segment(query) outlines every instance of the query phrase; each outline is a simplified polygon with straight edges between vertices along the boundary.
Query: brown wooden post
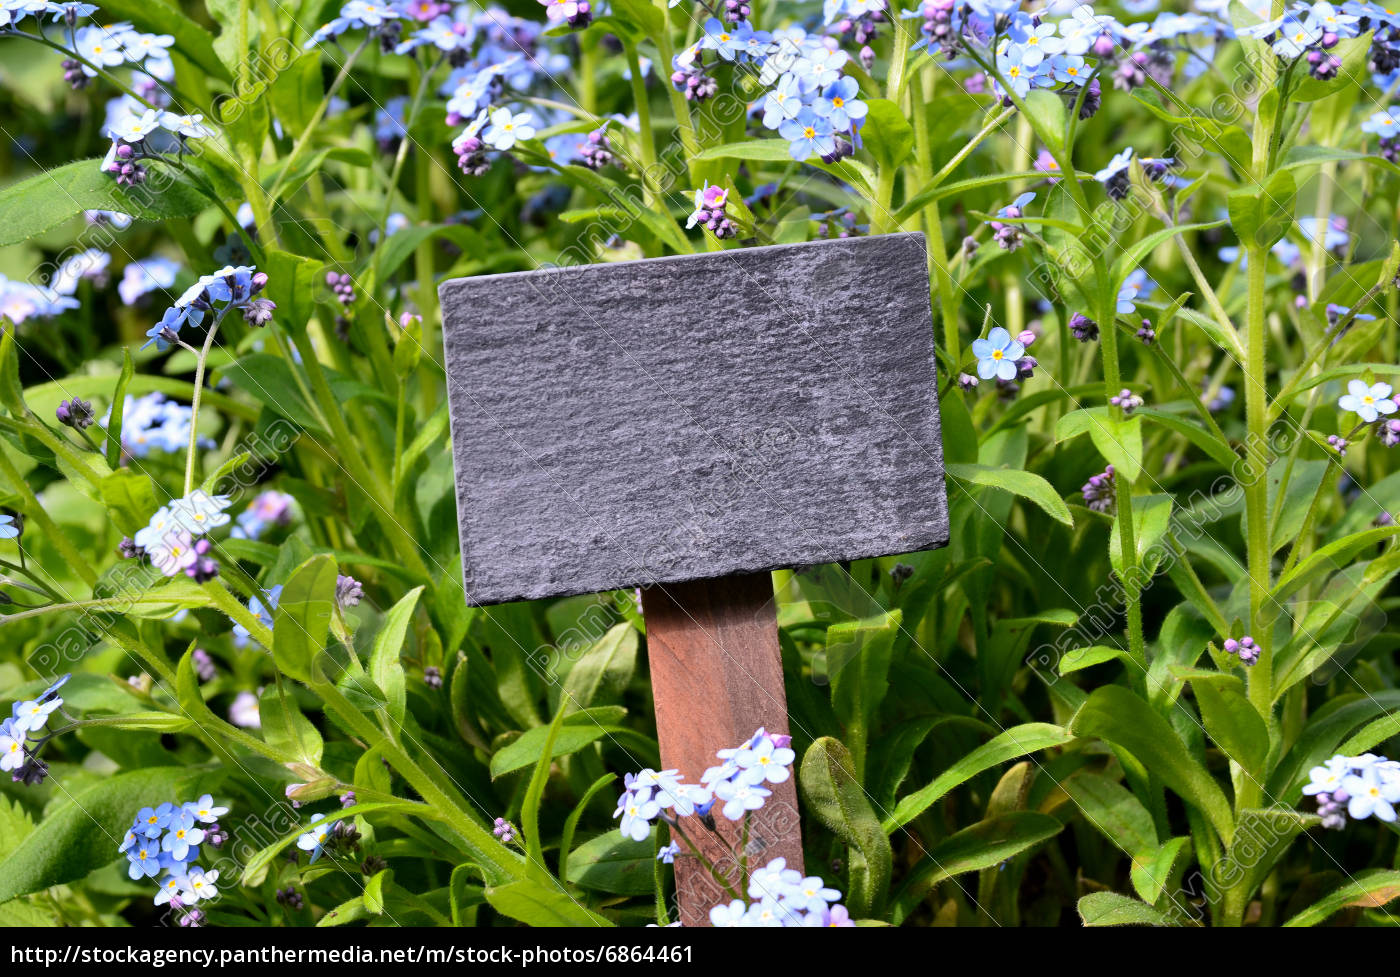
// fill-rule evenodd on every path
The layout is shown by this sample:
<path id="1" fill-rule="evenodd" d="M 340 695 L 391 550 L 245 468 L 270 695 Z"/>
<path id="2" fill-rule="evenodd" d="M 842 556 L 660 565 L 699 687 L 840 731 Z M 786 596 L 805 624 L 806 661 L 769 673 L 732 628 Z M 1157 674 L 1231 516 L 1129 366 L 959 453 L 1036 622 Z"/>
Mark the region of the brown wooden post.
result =
<path id="1" fill-rule="evenodd" d="M 789 729 L 771 574 L 759 573 L 649 587 L 643 594 L 648 652 L 663 767 L 678 769 L 687 782 L 696 783 L 707 768 L 717 765 L 716 750 L 738 746 L 761 726 L 771 734 L 787 734 Z M 774 793 L 750 818 L 747 865 L 751 871 L 782 855 L 790 868 L 803 869 L 795 774 L 782 784 L 763 784 Z M 720 816 L 717 802 L 710 832 L 698 817 L 682 818 L 681 829 L 744 898 L 747 881 L 740 872 L 741 824 Z M 675 865 L 681 920 L 686 926 L 709 925 L 708 909 L 731 898 L 683 844 Z"/>

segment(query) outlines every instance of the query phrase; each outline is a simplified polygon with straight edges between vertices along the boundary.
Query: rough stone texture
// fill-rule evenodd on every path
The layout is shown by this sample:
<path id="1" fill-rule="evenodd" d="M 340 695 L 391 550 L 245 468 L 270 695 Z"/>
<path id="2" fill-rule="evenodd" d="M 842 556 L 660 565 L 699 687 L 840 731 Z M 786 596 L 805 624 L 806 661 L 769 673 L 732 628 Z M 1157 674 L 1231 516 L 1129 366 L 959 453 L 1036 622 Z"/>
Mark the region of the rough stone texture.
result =
<path id="1" fill-rule="evenodd" d="M 557 596 L 914 551 L 946 544 L 948 533 L 926 256 L 922 234 L 901 234 L 450 280 L 441 289 L 466 598 L 474 604 Z"/>

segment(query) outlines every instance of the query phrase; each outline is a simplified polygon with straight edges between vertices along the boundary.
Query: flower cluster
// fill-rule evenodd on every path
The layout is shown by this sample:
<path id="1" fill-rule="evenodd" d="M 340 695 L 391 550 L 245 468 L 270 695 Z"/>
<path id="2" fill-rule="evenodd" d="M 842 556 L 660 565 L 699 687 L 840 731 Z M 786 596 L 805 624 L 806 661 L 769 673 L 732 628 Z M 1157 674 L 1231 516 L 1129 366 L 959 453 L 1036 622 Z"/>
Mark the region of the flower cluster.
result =
<path id="1" fill-rule="evenodd" d="M 102 172 L 111 173 L 119 185 L 132 186 L 142 183 L 147 177 L 144 161 L 162 158 L 167 151 L 183 152 L 188 139 L 209 137 L 212 133 L 203 123 L 203 116 L 172 113 L 164 110 L 148 109 L 138 112 L 124 103 L 121 108 L 125 110 L 106 131 L 112 143 L 101 165 Z"/>
<path id="2" fill-rule="evenodd" d="M 1023 208 L 1037 196 L 1034 192 L 1027 192 L 1020 195 L 1013 203 L 1002 208 L 997 213 L 997 219 L 986 221 L 993 230 L 993 240 L 1005 251 L 1016 251 L 1022 244 L 1022 236 L 1020 228 L 1013 223 L 1007 223 L 1019 220 L 1023 215 Z"/>
<path id="3" fill-rule="evenodd" d="M 121 430 L 122 449 L 125 455 L 132 457 L 146 457 L 154 450 L 173 453 L 184 450 L 188 444 L 192 414 L 192 408 L 169 400 L 159 391 L 136 398 L 129 395 L 124 400 Z M 213 442 L 206 438 L 201 438 L 199 444 L 204 447 L 213 447 Z M 110 413 L 99 422 L 105 428 L 110 422 Z"/>
<path id="4" fill-rule="evenodd" d="M 212 274 L 203 276 L 193 285 L 189 287 L 147 332 L 148 340 L 145 346 L 155 345 L 162 350 L 180 342 L 178 333 L 186 325 L 199 326 L 207 313 L 213 312 L 216 325 L 231 310 L 241 310 L 246 321 L 255 326 L 266 325 L 276 304 L 257 295 L 267 285 L 267 275 L 249 266 L 227 266 Z"/>
<path id="5" fill-rule="evenodd" d="M 228 524 L 231 519 L 225 511 L 230 505 L 229 497 L 209 494 L 199 489 L 160 508 L 133 538 L 134 556 L 143 556 L 165 576 L 172 577 L 182 572 L 199 583 L 218 575 L 218 565 L 209 554 L 212 544 L 206 539 L 200 538 L 212 530 Z"/>
<path id="6" fill-rule="evenodd" d="M 1117 395 L 1110 398 L 1110 404 L 1119 407 L 1125 415 L 1129 415 L 1136 409 L 1144 405 L 1144 399 L 1127 388 L 1123 388 Z"/>
<path id="7" fill-rule="evenodd" d="M 733 237 L 737 234 L 737 228 L 727 215 L 728 190 L 723 187 L 706 183 L 704 187 L 695 191 L 694 202 L 696 207 L 687 220 L 687 230 L 700 224 L 721 240 Z"/>
<path id="8" fill-rule="evenodd" d="M 1108 465 L 1103 472 L 1092 476 L 1080 489 L 1085 504 L 1090 510 L 1100 512 L 1110 512 L 1116 503 L 1116 479 L 1113 465 Z"/>
<path id="9" fill-rule="evenodd" d="M 795 758 L 790 736 L 768 733 L 762 727 L 744 743 L 734 748 L 719 750 L 716 755 L 721 763 L 706 770 L 699 784 L 686 784 L 677 770 L 643 770 L 636 775 L 628 774 L 614 817 L 620 817 L 620 832 L 636 841 L 644 840 L 650 832 L 652 823 L 657 817 L 674 824 L 676 818 L 694 815 L 708 818 L 717 803 L 724 818 L 736 821 L 761 808 L 772 793 L 763 784 L 781 784 L 791 776 L 790 765 Z"/>
<path id="10" fill-rule="evenodd" d="M 1223 641 L 1223 648 L 1226 653 L 1237 656 L 1242 664 L 1246 666 L 1251 666 L 1257 663 L 1260 651 L 1253 638 L 1246 634 L 1239 639 L 1230 638 Z"/>
<path id="11" fill-rule="evenodd" d="M 373 36 L 390 39 L 389 50 L 395 50 L 403 26 L 398 22 L 407 16 L 393 4 L 372 2 L 368 0 L 350 0 L 332 20 L 318 28 L 304 45 L 305 50 L 309 50 L 329 40 L 336 38 L 350 30 L 368 29 Z"/>
<path id="12" fill-rule="evenodd" d="M 797 870 L 787 868 L 785 858 L 778 857 L 751 875 L 747 892 L 750 901 L 736 900 L 713 907 L 708 916 L 715 927 L 851 927 L 855 925 L 845 907 L 839 904 L 840 892 L 827 886 L 820 876 L 804 876 Z"/>
<path id="13" fill-rule="evenodd" d="M 52 713 L 61 708 L 63 701 L 58 695 L 58 690 L 71 678 L 66 673 L 35 699 L 15 701 L 12 705 L 11 716 L 0 722 L 0 770 L 11 773 L 12 781 L 32 786 L 42 782 L 47 775 L 47 766 L 37 755 L 53 735 L 39 736 Z M 29 739 L 31 735 L 37 738 L 31 743 Z"/>
<path id="14" fill-rule="evenodd" d="M 1338 754 L 1334 756 L 1323 765 L 1312 768 L 1309 773 L 1310 782 L 1302 788 L 1304 794 L 1315 798 L 1325 827 L 1335 829 L 1344 827 L 1348 817 L 1358 820 L 1373 816 L 1382 821 L 1394 822 L 1397 816 L 1395 806 L 1400 800 L 1400 762 L 1371 754 L 1349 757 Z"/>
<path id="15" fill-rule="evenodd" d="M 219 870 L 204 871 L 196 862 L 203 844 L 216 848 L 227 838 L 218 824 L 218 817 L 228 812 L 228 808 L 216 806 L 211 795 L 206 794 L 193 801 L 180 804 L 165 803 L 141 808 L 118 848 L 128 858 L 128 876 L 134 880 L 159 877 L 158 890 L 154 898 L 154 905 L 169 905 L 176 910 L 185 910 L 218 897 Z M 182 926 L 201 925 L 203 914 L 181 919 Z"/>
<path id="16" fill-rule="evenodd" d="M 359 846 L 359 832 L 350 822 L 342 820 L 328 822 L 323 814 L 313 814 L 307 831 L 300 835 L 297 840 L 297 846 L 300 850 L 309 852 L 312 864 L 323 854 L 329 853 L 333 854 L 340 849 L 349 850 Z"/>

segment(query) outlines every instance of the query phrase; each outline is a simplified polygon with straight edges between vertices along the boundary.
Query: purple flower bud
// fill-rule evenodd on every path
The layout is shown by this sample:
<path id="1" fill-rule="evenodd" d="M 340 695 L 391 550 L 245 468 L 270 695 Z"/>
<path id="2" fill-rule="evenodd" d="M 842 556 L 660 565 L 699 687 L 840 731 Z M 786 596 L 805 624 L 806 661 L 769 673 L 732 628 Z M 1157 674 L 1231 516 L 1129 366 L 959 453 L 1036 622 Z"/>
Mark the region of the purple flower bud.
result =
<path id="1" fill-rule="evenodd" d="M 348 575 L 338 575 L 336 586 L 336 600 L 342 609 L 356 606 L 361 602 L 363 595 L 362 583 Z"/>
<path id="2" fill-rule="evenodd" d="M 79 430 L 85 429 L 94 422 L 95 416 L 91 403 L 78 398 L 62 401 L 56 410 L 56 418 L 61 423 Z"/>
<path id="3" fill-rule="evenodd" d="M 1093 511 L 1108 512 L 1114 507 L 1116 500 L 1116 478 L 1113 465 L 1108 465 L 1102 473 L 1092 476 L 1081 488 L 1081 493 L 1087 507 Z"/>

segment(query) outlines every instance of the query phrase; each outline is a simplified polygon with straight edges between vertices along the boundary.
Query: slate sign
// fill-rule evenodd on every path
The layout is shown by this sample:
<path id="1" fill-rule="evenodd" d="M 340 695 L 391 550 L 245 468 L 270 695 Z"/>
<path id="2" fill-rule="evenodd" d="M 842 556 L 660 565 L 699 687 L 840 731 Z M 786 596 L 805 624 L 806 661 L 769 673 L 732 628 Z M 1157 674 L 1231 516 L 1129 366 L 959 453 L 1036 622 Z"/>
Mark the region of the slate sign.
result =
<path id="1" fill-rule="evenodd" d="M 945 544 L 948 534 L 926 255 L 923 235 L 910 233 L 457 279 L 440 285 L 466 597 L 477 604 L 575 594 L 916 551 Z"/>

